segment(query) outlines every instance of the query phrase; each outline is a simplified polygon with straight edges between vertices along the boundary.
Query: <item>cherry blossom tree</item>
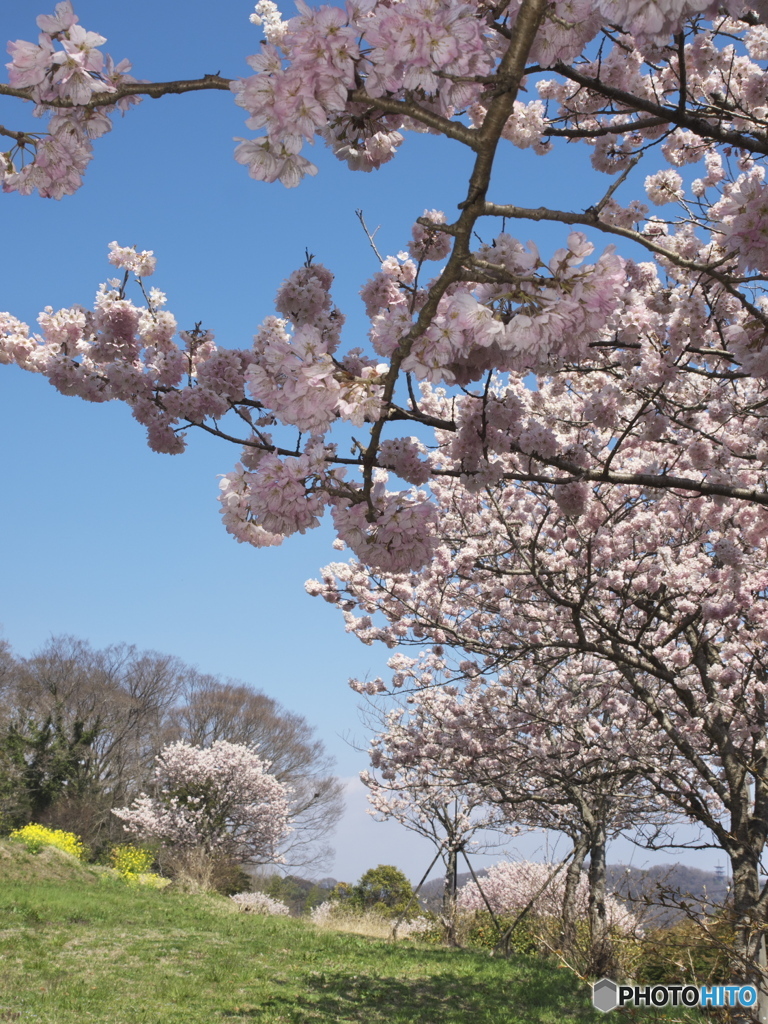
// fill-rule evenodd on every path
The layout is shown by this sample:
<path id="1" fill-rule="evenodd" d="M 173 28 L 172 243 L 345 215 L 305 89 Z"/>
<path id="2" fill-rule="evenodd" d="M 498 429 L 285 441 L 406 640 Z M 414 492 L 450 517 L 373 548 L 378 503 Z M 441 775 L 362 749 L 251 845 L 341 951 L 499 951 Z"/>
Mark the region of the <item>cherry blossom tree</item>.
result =
<path id="1" fill-rule="evenodd" d="M 606 879 L 606 850 L 608 841 L 621 833 L 645 829 L 652 840 L 663 836 L 670 822 L 669 803 L 652 789 L 640 770 L 644 759 L 672 761 L 671 752 L 648 712 L 622 693 L 615 674 L 593 659 L 572 659 L 555 672 L 535 674 L 535 666 L 513 665 L 496 679 L 486 679 L 467 662 L 459 672 L 449 673 L 445 659 L 433 652 L 414 660 L 396 654 L 396 682 L 407 691 L 403 707 L 390 714 L 387 731 L 375 739 L 371 758 L 385 786 L 399 795 L 388 795 L 382 811 L 418 817 L 431 792 L 459 793 L 464 803 L 496 807 L 496 819 L 486 811 L 486 824 L 509 831 L 513 825 L 550 829 L 566 835 L 573 843 L 562 881 L 562 931 L 559 940 L 565 950 L 575 949 L 577 919 L 588 909 L 590 970 L 598 976 L 612 969 L 611 927 Z M 578 905 L 581 880 L 589 881 L 583 909 Z M 460 689 L 462 674 L 471 676 Z M 589 856 L 589 872 L 583 870 Z"/>
<path id="2" fill-rule="evenodd" d="M 472 870 L 467 854 L 482 852 L 502 841 L 500 836 L 494 843 L 485 834 L 479 841 L 473 838 L 479 833 L 495 832 L 512 836 L 519 831 L 510 820 L 504 808 L 491 804 L 483 788 L 463 781 L 454 782 L 450 773 L 431 756 L 404 757 L 402 748 L 406 730 L 403 720 L 407 709 L 400 708 L 387 713 L 384 729 L 373 737 L 370 752 L 372 771 L 364 770 L 360 777 L 367 788 L 371 814 L 378 820 L 395 820 L 409 830 L 425 837 L 435 846 L 444 866 L 443 899 L 442 903 L 443 921 L 450 942 L 454 943 L 459 856 L 463 855 Z M 423 745 L 429 742 L 422 736 Z"/>
<path id="3" fill-rule="evenodd" d="M 208 748 L 198 748 L 183 742 L 171 743 L 157 756 L 154 777 L 154 796 L 142 795 L 129 807 L 113 811 L 130 833 L 146 840 L 159 840 L 163 846 L 175 851 L 202 850 L 206 855 L 265 861 L 277 859 L 277 846 L 288 830 L 288 794 L 285 787 L 268 773 L 266 765 L 250 747 L 218 740 Z"/>
<path id="4" fill-rule="evenodd" d="M 235 745 L 255 748 L 269 764 L 269 773 L 285 786 L 289 794 L 291 829 L 280 845 L 281 863 L 296 866 L 312 864 L 315 869 L 332 855 L 332 849 L 327 843 L 343 811 L 343 787 L 338 778 L 332 774 L 333 762 L 306 719 L 288 711 L 272 698 L 243 684 L 188 670 L 183 679 L 183 700 L 174 708 L 167 726 L 167 740 L 182 740 L 194 747 L 211 747 L 220 739 Z"/>
<path id="5" fill-rule="evenodd" d="M 541 672 L 583 652 L 606 666 L 602 696 L 606 709 L 623 704 L 642 729 L 627 733 L 627 758 L 658 795 L 680 813 L 702 825 L 730 859 L 733 876 L 733 911 L 739 932 L 739 955 L 755 963 L 759 953 L 768 896 L 759 874 L 766 839 L 765 550 L 760 531 L 761 512 L 748 504 L 694 498 L 671 491 L 636 495 L 628 488 L 597 486 L 588 490 L 582 513 L 566 510 L 547 487 L 533 483 L 495 486 L 475 495 L 455 484 L 441 485 L 443 542 L 434 561 L 418 573 L 385 576 L 357 563 L 336 563 L 310 589 L 343 606 L 349 628 L 368 644 L 378 638 L 391 645 L 429 641 L 464 651 L 463 675 L 482 674 L 532 660 Z M 401 655 L 395 655 L 394 684 L 404 683 Z M 568 721 L 565 706 L 559 721 Z"/>
<path id="6" fill-rule="evenodd" d="M 460 889 L 458 899 L 460 907 L 465 910 L 483 911 L 487 901 L 497 914 L 507 914 L 521 911 L 532 903 L 531 909 L 534 914 L 544 917 L 561 917 L 566 896 L 566 882 L 561 874 L 553 874 L 551 865 L 522 861 L 517 862 L 503 861 L 490 866 L 483 882 L 482 893 L 475 881 L 469 881 Z M 608 920 L 611 928 L 624 933 L 636 932 L 639 926 L 635 916 L 615 897 L 610 894 L 607 898 Z M 578 883 L 576 898 L 577 908 L 583 918 L 587 914 L 589 885 L 585 872 L 581 872 Z"/>

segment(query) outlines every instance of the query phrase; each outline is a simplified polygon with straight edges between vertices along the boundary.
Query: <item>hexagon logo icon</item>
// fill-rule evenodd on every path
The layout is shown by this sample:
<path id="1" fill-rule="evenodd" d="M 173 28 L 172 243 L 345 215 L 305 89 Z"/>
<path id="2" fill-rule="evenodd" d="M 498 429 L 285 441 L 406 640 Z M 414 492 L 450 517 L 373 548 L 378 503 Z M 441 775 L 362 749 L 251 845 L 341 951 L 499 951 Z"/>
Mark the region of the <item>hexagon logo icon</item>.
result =
<path id="1" fill-rule="evenodd" d="M 603 978 L 592 984 L 593 996 L 592 1001 L 595 1008 L 603 1012 L 607 1012 L 614 1009 L 618 1004 L 617 994 L 618 990 L 616 983 L 607 978 Z"/>

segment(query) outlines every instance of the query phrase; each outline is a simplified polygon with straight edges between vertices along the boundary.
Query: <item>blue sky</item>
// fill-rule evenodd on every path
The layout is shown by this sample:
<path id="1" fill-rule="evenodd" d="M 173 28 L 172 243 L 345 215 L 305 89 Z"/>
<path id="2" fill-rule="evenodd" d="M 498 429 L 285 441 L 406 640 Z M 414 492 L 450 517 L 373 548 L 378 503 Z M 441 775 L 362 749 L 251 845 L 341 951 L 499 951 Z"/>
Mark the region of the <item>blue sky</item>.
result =
<path id="1" fill-rule="evenodd" d="M 231 470 L 239 450 L 199 432 L 183 456 L 156 455 L 145 446 L 143 430 L 119 405 L 97 406 L 59 395 L 43 378 L 0 366 L 2 489 L 0 493 L 0 627 L 18 655 L 29 655 L 52 634 L 70 633 L 100 646 L 121 641 L 177 655 L 203 671 L 245 680 L 306 717 L 337 759 L 338 773 L 350 781 L 349 811 L 336 842 L 339 854 L 331 873 L 352 881 L 376 862 L 396 863 L 417 879 L 432 858 L 428 844 L 365 817 L 363 787 L 353 781 L 368 759 L 346 742 L 367 743 L 347 679 L 383 673 L 388 652 L 364 646 L 344 632 L 342 617 L 329 606 L 304 594 L 303 583 L 324 564 L 337 558 L 328 525 L 275 549 L 255 550 L 236 543 L 219 524 L 217 475 Z M 99 141 L 82 191 L 61 201 L 0 195 L 0 307 L 31 323 L 44 306 L 90 305 L 98 284 L 115 273 L 105 259 L 109 241 L 155 250 L 159 267 L 151 282 L 168 293 L 169 306 L 184 327 L 202 321 L 224 346 L 247 347 L 283 279 L 302 263 L 306 248 L 337 275 L 334 298 L 348 317 L 345 336 L 349 347 L 366 342 L 367 324 L 357 290 L 378 267 L 354 214 L 361 207 L 384 255 L 405 247 L 413 220 L 429 207 L 452 213 L 465 194 L 469 154 L 441 137 L 409 136 L 396 159 L 374 174 L 353 173 L 322 148 L 308 152 L 321 171 L 294 189 L 254 182 L 232 156 L 233 136 L 247 136 L 242 112 L 226 92 L 144 100 Z M 247 21 L 253 2 L 233 0 L 214 9 L 209 1 L 75 0 L 82 26 L 108 37 L 103 51 L 133 60 L 135 76 L 152 80 L 247 75 L 246 55 L 257 51 L 261 32 Z M 600 198 L 607 179 L 590 176 L 587 150 L 570 145 L 559 160 L 515 152 L 501 161 L 491 194 L 495 201 L 583 209 Z M 0 25 L 6 39 L 36 39 L 35 15 L 53 10 L 54 0 L 4 0 Z M 16 130 L 34 127 L 28 106 L 0 97 L 0 124 Z M 544 252 L 561 244 L 566 230 L 549 225 L 518 228 L 523 239 L 533 236 Z M 520 854 L 542 857 L 546 849 L 540 837 L 515 847 Z"/>

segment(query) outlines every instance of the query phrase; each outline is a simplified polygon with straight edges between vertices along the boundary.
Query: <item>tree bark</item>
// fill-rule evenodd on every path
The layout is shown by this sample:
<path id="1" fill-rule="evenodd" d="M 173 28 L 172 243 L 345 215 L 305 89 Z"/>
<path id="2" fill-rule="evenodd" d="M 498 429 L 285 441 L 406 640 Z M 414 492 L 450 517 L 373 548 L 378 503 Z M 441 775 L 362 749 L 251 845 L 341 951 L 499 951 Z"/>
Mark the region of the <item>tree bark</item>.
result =
<path id="1" fill-rule="evenodd" d="M 758 1021 L 762 1024 L 768 1023 L 768 989 L 765 972 L 765 921 L 756 913 L 760 895 L 759 864 L 755 852 L 746 844 L 738 843 L 728 850 L 732 872 L 733 918 L 735 932 L 733 965 L 736 978 L 746 984 L 753 984 L 758 990 L 758 1004 L 754 1007 L 734 1014 L 734 1021 Z"/>
<path id="2" fill-rule="evenodd" d="M 590 935 L 589 973 L 597 977 L 610 975 L 614 968 L 615 963 L 608 925 L 606 907 L 606 828 L 602 816 L 598 816 L 591 829 L 589 850 L 590 860 L 588 873 L 589 887 L 588 911 Z"/>
<path id="3" fill-rule="evenodd" d="M 585 833 L 579 833 L 574 840 L 574 851 L 573 858 L 566 872 L 563 905 L 561 945 L 565 952 L 574 952 L 576 945 L 576 924 L 578 917 L 577 903 L 578 887 L 587 853 L 589 849 L 589 842 Z"/>
<path id="4" fill-rule="evenodd" d="M 458 862 L 458 851 L 450 845 L 447 851 L 443 895 L 443 914 L 446 932 L 446 940 L 450 946 L 456 946 L 456 906 Z"/>

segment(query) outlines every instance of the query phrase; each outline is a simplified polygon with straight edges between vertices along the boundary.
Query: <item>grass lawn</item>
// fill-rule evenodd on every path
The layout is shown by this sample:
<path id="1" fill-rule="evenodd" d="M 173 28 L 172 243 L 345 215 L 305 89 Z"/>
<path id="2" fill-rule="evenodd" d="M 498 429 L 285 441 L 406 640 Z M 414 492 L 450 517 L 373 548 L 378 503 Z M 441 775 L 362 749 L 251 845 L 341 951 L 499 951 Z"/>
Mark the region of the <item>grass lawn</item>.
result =
<path id="1" fill-rule="evenodd" d="M 350 1022 L 401 1024 L 594 1024 L 607 1018 L 590 1008 L 590 992 L 567 972 L 535 958 L 495 959 L 481 953 L 418 947 L 406 941 L 393 944 L 363 937 L 320 930 L 304 921 L 240 913 L 222 897 L 194 896 L 129 886 L 50 849 L 33 856 L 9 843 L 0 843 L 0 1021 L 34 1021 L 40 1024 L 198 1024 Z"/>

